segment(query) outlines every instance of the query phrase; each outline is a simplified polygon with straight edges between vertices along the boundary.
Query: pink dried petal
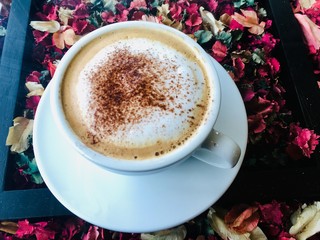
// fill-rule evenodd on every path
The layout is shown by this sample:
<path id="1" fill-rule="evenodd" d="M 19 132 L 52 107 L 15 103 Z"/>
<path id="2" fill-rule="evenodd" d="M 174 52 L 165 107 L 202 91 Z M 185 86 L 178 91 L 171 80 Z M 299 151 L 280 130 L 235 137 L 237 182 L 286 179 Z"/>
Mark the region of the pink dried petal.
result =
<path id="1" fill-rule="evenodd" d="M 269 65 L 271 72 L 272 76 L 273 75 L 277 74 L 280 70 L 280 64 L 278 60 L 276 58 L 272 57 L 273 58 L 268 58 L 267 60 L 267 64 Z"/>
<path id="2" fill-rule="evenodd" d="M 301 14 L 295 14 L 295 16 L 298 21 L 299 22 L 301 27 L 304 34 L 304 36 L 308 46 L 313 47 L 316 49 L 319 49 L 320 47 L 320 27 L 318 26 L 308 18 L 308 16 Z"/>
<path id="3" fill-rule="evenodd" d="M 199 12 L 199 8 L 198 4 L 194 3 L 190 4 L 186 9 L 186 12 L 191 15 L 194 14 L 198 14 Z"/>
<path id="4" fill-rule="evenodd" d="M 15 235 L 18 237 L 22 238 L 23 237 L 27 235 L 29 235 L 33 233 L 34 229 L 34 228 L 30 223 L 29 225 L 29 221 L 27 219 L 23 221 L 18 221 L 18 229 Z"/>
<path id="5" fill-rule="evenodd" d="M 230 29 L 232 30 L 236 30 L 238 29 L 243 31 L 244 28 L 243 25 L 242 25 L 235 20 L 233 19 L 231 19 L 229 26 Z"/>
<path id="6" fill-rule="evenodd" d="M 133 0 L 130 4 L 129 10 L 134 9 L 146 9 L 147 7 L 146 1 L 144 0 Z"/>
<path id="7" fill-rule="evenodd" d="M 114 23 L 115 21 L 115 16 L 113 12 L 102 12 L 101 15 L 102 20 L 106 23 Z M 74 28 L 77 33 L 78 31 L 78 30 Z"/>
<path id="8" fill-rule="evenodd" d="M 83 236 L 82 240 L 97 240 L 99 236 L 100 235 L 98 230 L 99 228 L 95 226 L 92 226 L 92 224 L 89 228 L 88 232 Z"/>
<path id="9" fill-rule="evenodd" d="M 202 23 L 202 19 L 199 14 L 200 13 L 194 13 L 196 14 L 191 14 L 187 20 L 186 20 L 185 24 L 190 27 L 192 27 L 200 25 Z"/>
<path id="10" fill-rule="evenodd" d="M 180 21 L 182 18 L 182 14 L 181 14 L 183 9 L 182 8 L 179 4 L 175 3 L 172 3 L 169 10 L 170 10 L 171 17 L 175 20 Z"/>
<path id="11" fill-rule="evenodd" d="M 218 1 L 216 0 L 209 0 L 207 1 L 208 7 L 210 12 L 215 12 L 218 6 Z"/>

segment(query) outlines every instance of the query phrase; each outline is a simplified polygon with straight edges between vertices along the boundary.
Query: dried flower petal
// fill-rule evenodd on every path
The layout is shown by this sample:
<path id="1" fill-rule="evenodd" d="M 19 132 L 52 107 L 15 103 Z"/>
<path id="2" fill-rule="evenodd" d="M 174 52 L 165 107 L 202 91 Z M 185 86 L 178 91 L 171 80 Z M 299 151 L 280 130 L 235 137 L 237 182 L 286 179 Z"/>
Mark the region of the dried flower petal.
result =
<path id="1" fill-rule="evenodd" d="M 33 120 L 28 119 L 23 117 L 16 117 L 13 121 L 13 126 L 9 128 L 9 132 L 6 140 L 6 144 L 7 146 L 11 145 L 11 151 L 19 153 L 23 152 L 29 148 L 30 142 L 29 140 L 33 130 Z"/>
<path id="2" fill-rule="evenodd" d="M 226 224 L 228 225 L 228 227 L 234 230 L 239 233 L 245 233 L 253 231 L 257 226 L 259 221 L 258 207 L 254 206 L 250 206 L 245 204 L 240 204 L 232 207 L 232 209 L 226 214 L 224 219 Z"/>
<path id="3" fill-rule="evenodd" d="M 64 29 L 63 28 L 59 31 L 54 33 L 52 38 L 54 43 L 56 47 L 60 49 L 64 49 L 66 46 L 66 45 L 71 46 L 80 38 L 77 36 L 72 28 L 68 28 Z"/>
<path id="4" fill-rule="evenodd" d="M 160 231 L 152 233 L 145 233 L 141 234 L 141 240 L 184 240 L 186 236 L 187 232 L 185 226 L 181 225 L 181 226 L 171 229 Z"/>
<path id="5" fill-rule="evenodd" d="M 301 7 L 307 9 L 311 7 L 316 1 L 317 0 L 299 0 L 299 3 Z"/>
<path id="6" fill-rule="evenodd" d="M 225 45 L 219 41 L 217 41 L 213 44 L 212 49 L 212 56 L 219 62 L 223 61 L 223 60 L 227 55 L 227 49 L 226 45 Z"/>
<path id="7" fill-rule="evenodd" d="M 52 20 L 50 21 L 31 21 L 30 26 L 37 30 L 44 32 L 54 33 L 58 31 L 59 31 L 60 27 L 60 23 L 56 21 Z"/>
<path id="8" fill-rule="evenodd" d="M 29 236 L 35 235 L 37 240 L 45 240 L 54 239 L 55 235 L 55 231 L 48 229 L 46 229 L 48 222 L 39 222 L 34 224 L 30 224 L 28 220 L 23 220 L 25 221 L 19 221 L 18 224 L 19 227 L 16 233 L 16 236 L 22 238 L 31 237 Z"/>
<path id="9" fill-rule="evenodd" d="M 133 9 L 146 9 L 147 7 L 146 1 L 144 0 L 133 0 L 130 4 L 129 10 L 130 8 L 130 10 Z"/>
<path id="10" fill-rule="evenodd" d="M 245 27 L 249 28 L 248 31 L 253 34 L 257 35 L 261 35 L 264 32 L 265 22 L 261 22 L 259 25 L 259 21 L 256 11 L 246 10 L 241 9 L 241 11 L 243 15 L 236 13 L 233 15 L 233 19 L 234 19 L 239 23 Z"/>
<path id="11" fill-rule="evenodd" d="M 319 49 L 320 47 L 320 27 L 310 20 L 309 17 L 303 14 L 295 14 L 296 19 L 297 19 L 300 24 L 306 40 L 309 47 L 313 47 L 315 49 Z"/>
<path id="12" fill-rule="evenodd" d="M 216 20 L 211 12 L 204 10 L 203 6 L 202 8 L 201 6 L 199 10 L 203 21 L 203 25 L 215 35 L 216 35 L 225 28 L 224 24 L 220 21 Z"/>
<path id="13" fill-rule="evenodd" d="M 250 233 L 240 234 L 233 230 L 228 227 L 223 220 L 225 215 L 225 211 L 220 209 L 215 208 L 217 209 L 210 208 L 208 215 L 209 223 L 213 229 L 221 238 L 225 240 L 229 239 L 236 240 L 249 240 L 250 238 Z"/>
<path id="14" fill-rule="evenodd" d="M 68 23 L 69 19 L 73 17 L 72 15 L 73 15 L 74 10 L 73 10 L 66 8 L 60 7 L 58 12 L 59 14 L 59 18 L 63 25 L 68 25 Z"/>
<path id="15" fill-rule="evenodd" d="M 291 219 L 292 226 L 289 231 L 290 234 L 295 235 L 299 233 L 300 231 L 301 233 L 316 215 L 318 211 L 319 213 L 320 211 L 320 202 L 314 202 L 313 204 L 307 205 L 305 204 L 303 205 L 299 208 L 292 214 L 290 219 Z"/>
<path id="16" fill-rule="evenodd" d="M 5 221 L 1 221 L 3 222 L 0 222 L 0 231 L 7 232 L 5 233 L 15 234 L 18 228 L 18 224 L 14 222 Z"/>
<path id="17" fill-rule="evenodd" d="M 26 84 L 25 84 L 29 92 L 27 95 L 27 97 L 34 96 L 42 96 L 42 95 L 44 91 L 44 87 L 40 84 L 36 82 L 26 82 Z"/>

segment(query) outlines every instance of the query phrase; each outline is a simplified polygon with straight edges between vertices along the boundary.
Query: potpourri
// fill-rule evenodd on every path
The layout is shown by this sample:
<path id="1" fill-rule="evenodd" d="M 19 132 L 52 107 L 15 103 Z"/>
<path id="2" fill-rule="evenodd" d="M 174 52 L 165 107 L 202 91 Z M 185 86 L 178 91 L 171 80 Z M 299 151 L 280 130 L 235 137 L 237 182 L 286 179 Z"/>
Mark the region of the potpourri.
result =
<path id="1" fill-rule="evenodd" d="M 60 60 L 69 48 L 84 35 L 100 27 L 117 22 L 133 20 L 150 21 L 168 25 L 187 34 L 196 41 L 225 68 L 235 82 L 243 98 L 248 116 L 249 134 L 247 154 L 244 162 L 244 166 L 286 166 L 298 161 L 305 161 L 312 156 L 319 141 L 319 135 L 312 130 L 305 127 L 295 120 L 293 110 L 288 108 L 285 97 L 284 79 L 280 79 L 281 65 L 275 55 L 274 50 L 279 43 L 272 33 L 272 21 L 268 17 L 266 10 L 253 0 L 200 0 L 196 1 L 182 0 L 175 1 L 161 0 L 135 0 L 131 1 L 111 0 L 45 0 L 31 19 L 30 26 L 34 38 L 33 67 L 25 82 L 28 93 L 20 116 L 16 117 L 8 135 L 7 145 L 11 146 L 11 151 L 17 153 L 17 174 L 13 176 L 18 184 L 32 187 L 43 186 L 43 182 L 35 164 L 32 148 L 32 124 L 42 93 L 50 81 Z M 134 239 L 231 239 L 279 239 L 284 240 L 305 239 L 312 236 L 315 240 L 319 231 L 320 206 L 318 202 L 306 204 L 297 203 L 291 204 L 275 201 L 268 203 L 238 204 L 227 210 L 214 206 L 200 216 L 178 227 L 155 233 L 132 234 L 114 232 L 94 226 L 76 217 L 51 218 L 44 221 L 32 222 L 26 219 L 16 222 L 0 222 L 0 238 L 7 239 Z M 304 16 L 308 16 L 314 28 L 320 24 L 319 9 L 320 1 L 292 1 L 293 11 Z M 311 55 L 314 61 L 314 69 L 316 74 L 320 73 L 319 35 L 314 36 L 306 35 L 313 44 L 309 45 Z M 6 21 L 10 7 L 10 1 L 2 1 L 0 34 L 1 42 L 6 34 Z"/>

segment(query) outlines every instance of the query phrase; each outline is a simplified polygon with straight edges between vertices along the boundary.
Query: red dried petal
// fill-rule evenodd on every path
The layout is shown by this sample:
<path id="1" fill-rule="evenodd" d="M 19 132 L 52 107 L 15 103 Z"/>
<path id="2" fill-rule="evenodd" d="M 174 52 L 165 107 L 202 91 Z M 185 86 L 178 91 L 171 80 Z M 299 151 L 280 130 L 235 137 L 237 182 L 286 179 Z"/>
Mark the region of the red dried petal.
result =
<path id="1" fill-rule="evenodd" d="M 190 15 L 188 19 L 186 20 L 185 24 L 190 27 L 197 26 L 201 24 L 202 23 L 202 19 L 199 14 L 200 13 L 197 13 Z"/>
<path id="2" fill-rule="evenodd" d="M 40 83 L 40 79 L 38 78 L 40 78 L 42 74 L 40 72 L 36 71 L 32 71 L 28 76 L 26 79 L 26 82 L 35 82 Z"/>
<path id="3" fill-rule="evenodd" d="M 212 56 L 219 62 L 221 62 L 227 55 L 227 48 L 224 44 L 219 41 L 217 41 L 213 44 L 212 49 Z"/>
<path id="4" fill-rule="evenodd" d="M 43 32 L 38 30 L 34 30 L 33 33 L 33 35 L 37 44 L 41 43 L 48 37 L 50 33 L 48 32 Z"/>
<path id="5" fill-rule="evenodd" d="M 261 205 L 259 205 L 259 208 L 261 212 L 261 220 L 266 223 L 273 224 L 282 225 L 283 223 L 283 214 L 281 210 L 281 204 L 275 201 L 271 201 L 273 202 L 267 204 Z"/>
<path id="6" fill-rule="evenodd" d="M 255 133 L 255 134 L 263 132 L 266 128 L 266 122 L 264 120 L 263 116 L 260 114 L 254 114 L 256 115 L 252 115 L 248 116 L 248 125 L 249 131 Z"/>
<path id="7" fill-rule="evenodd" d="M 76 19 L 85 19 L 89 17 L 90 16 L 89 13 L 87 6 L 87 5 L 82 3 L 82 4 L 77 5 L 75 11 L 73 13 L 73 17 Z"/>
<path id="8" fill-rule="evenodd" d="M 229 26 L 230 29 L 232 30 L 236 30 L 238 29 L 243 31 L 244 29 L 243 25 L 242 25 L 233 19 L 231 19 Z"/>

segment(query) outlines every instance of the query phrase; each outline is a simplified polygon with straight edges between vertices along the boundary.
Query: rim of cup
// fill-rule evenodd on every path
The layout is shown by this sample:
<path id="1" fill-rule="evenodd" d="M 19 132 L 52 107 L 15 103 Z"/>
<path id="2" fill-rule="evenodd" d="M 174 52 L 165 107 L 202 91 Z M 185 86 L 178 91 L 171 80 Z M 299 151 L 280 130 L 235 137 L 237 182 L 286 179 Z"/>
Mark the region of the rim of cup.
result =
<path id="1" fill-rule="evenodd" d="M 102 27 L 89 33 L 76 42 L 66 53 L 61 60 L 50 83 L 50 93 L 51 109 L 53 113 L 55 123 L 68 141 L 79 153 L 87 159 L 110 170 L 122 173 L 147 172 L 157 170 L 170 166 L 190 156 L 194 150 L 202 144 L 212 129 L 217 119 L 220 107 L 220 87 L 218 75 L 210 57 L 196 41 L 180 31 L 166 25 L 157 23 L 140 21 L 130 21 L 126 22 L 116 23 Z M 204 63 L 206 72 L 207 72 L 211 82 L 213 96 L 211 106 L 206 121 L 196 130 L 197 132 L 181 146 L 163 155 L 144 160 L 129 160 L 117 159 L 106 156 L 93 150 L 82 142 L 78 136 L 74 133 L 65 116 L 61 100 L 60 89 L 63 79 L 64 74 L 73 58 L 86 44 L 102 35 L 114 30 L 131 28 L 133 27 L 151 29 L 157 28 L 165 31 L 169 31 L 177 37 L 182 38 L 190 47 L 195 49 L 199 54 Z"/>

